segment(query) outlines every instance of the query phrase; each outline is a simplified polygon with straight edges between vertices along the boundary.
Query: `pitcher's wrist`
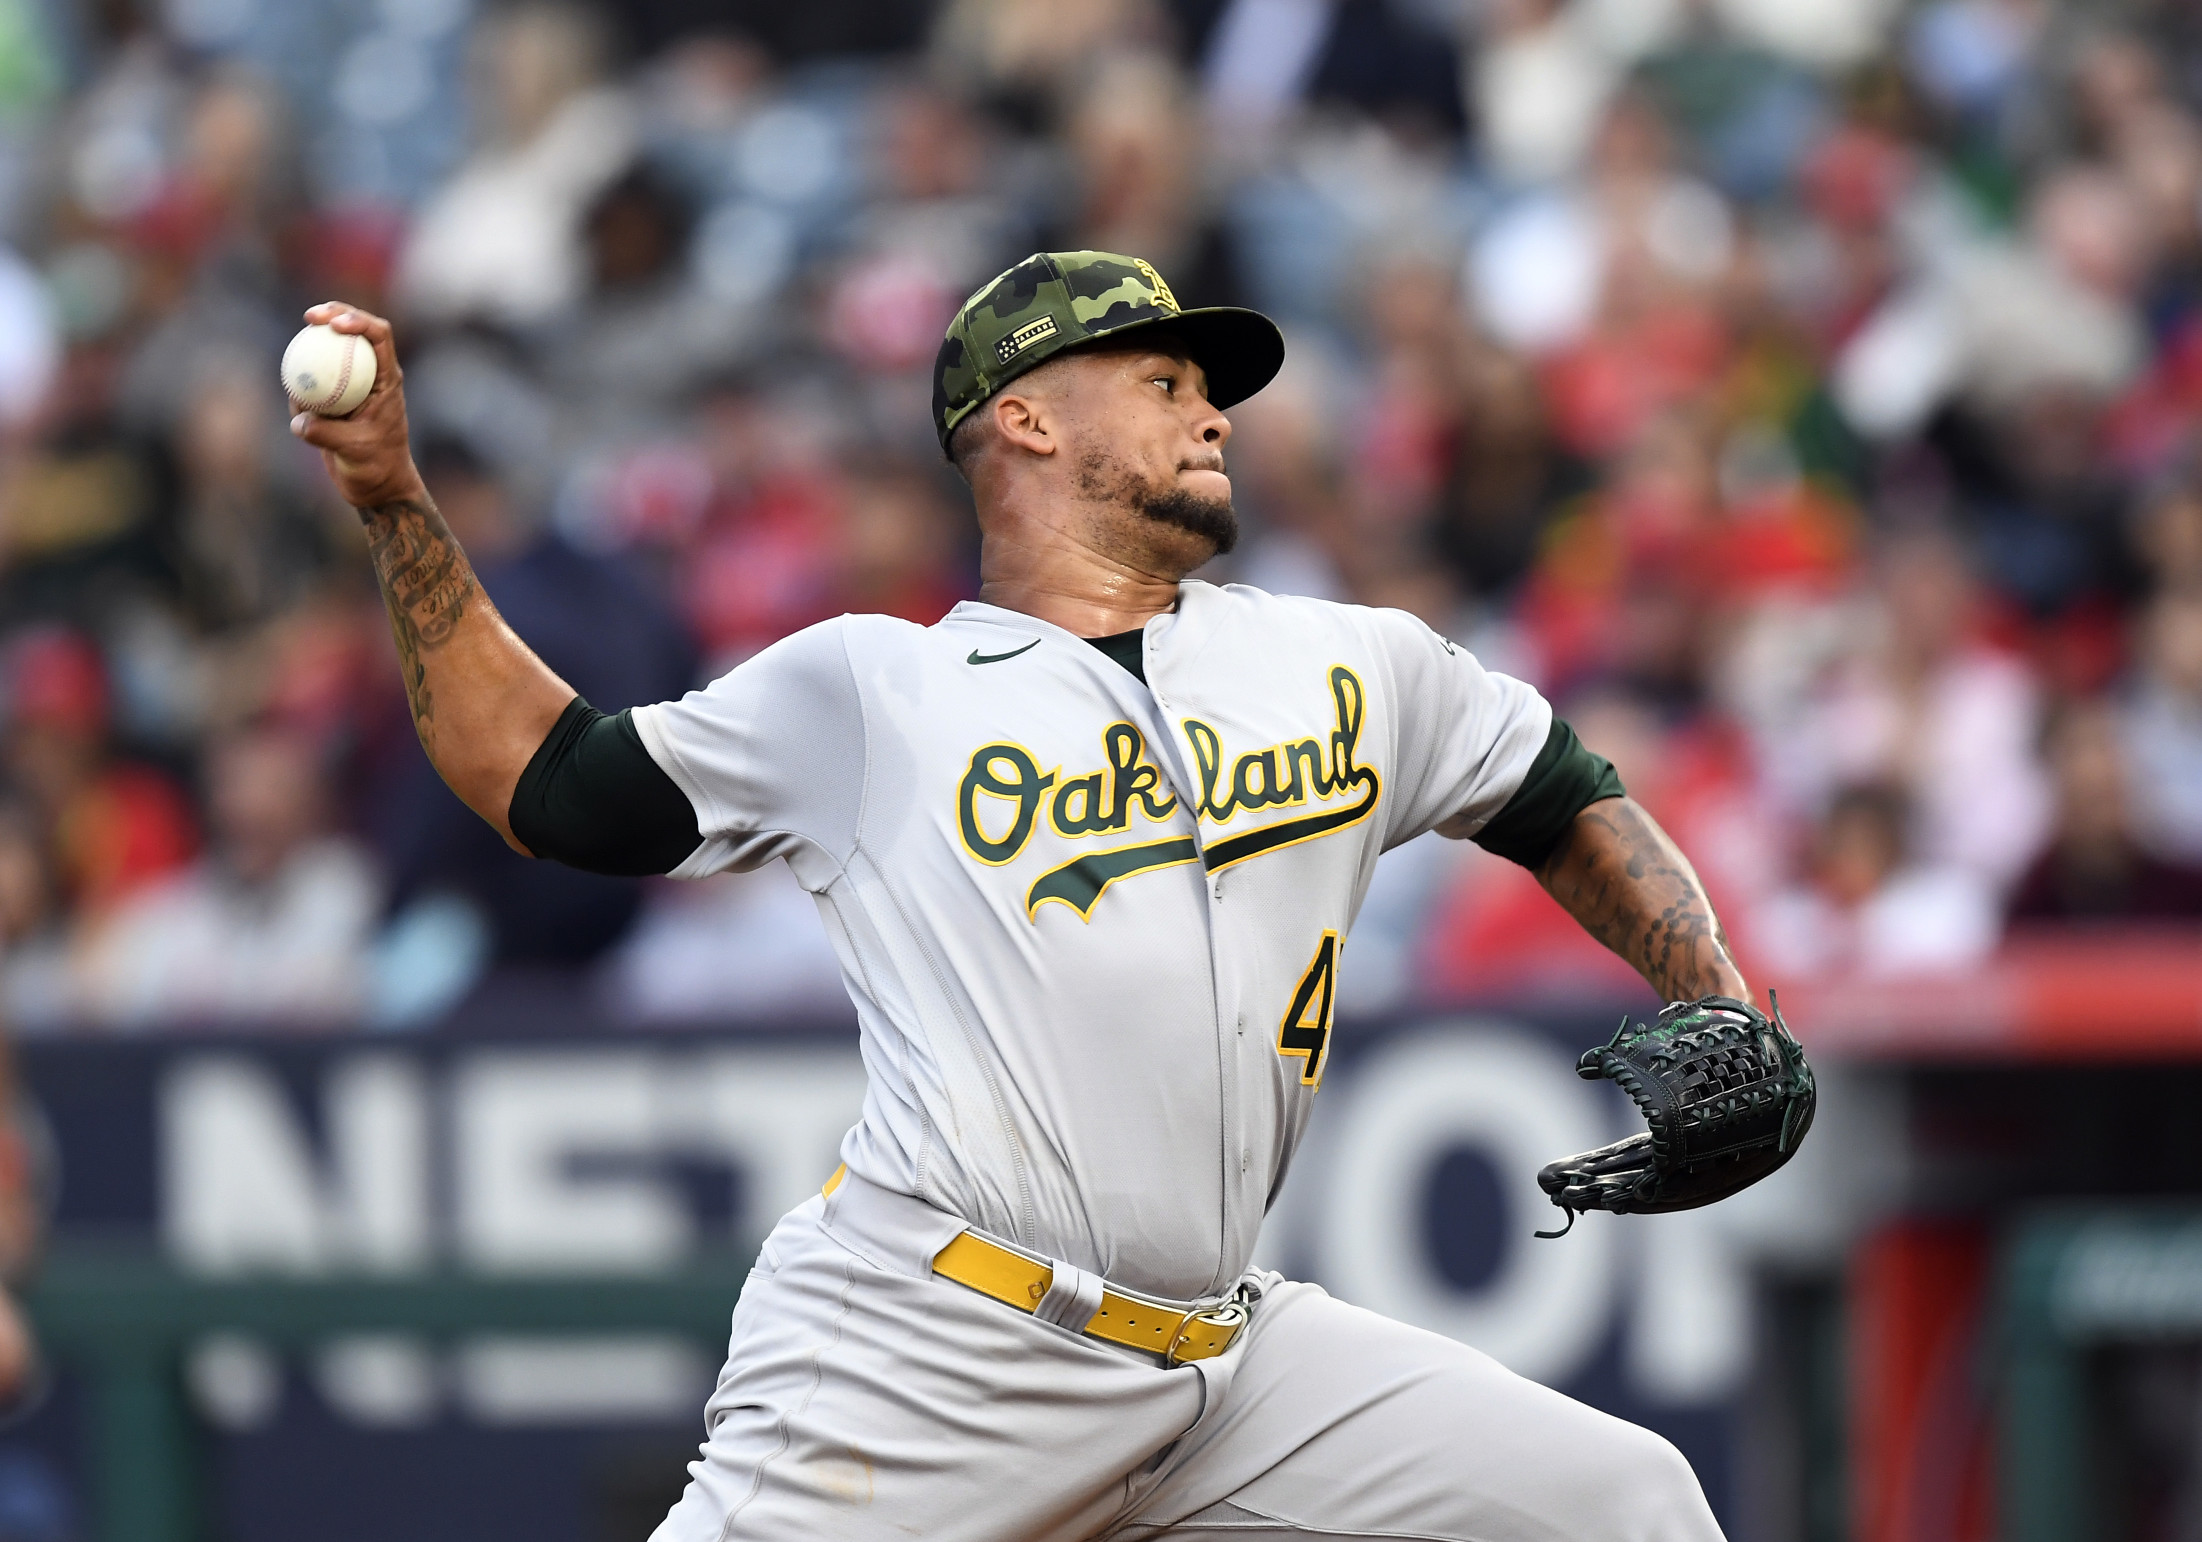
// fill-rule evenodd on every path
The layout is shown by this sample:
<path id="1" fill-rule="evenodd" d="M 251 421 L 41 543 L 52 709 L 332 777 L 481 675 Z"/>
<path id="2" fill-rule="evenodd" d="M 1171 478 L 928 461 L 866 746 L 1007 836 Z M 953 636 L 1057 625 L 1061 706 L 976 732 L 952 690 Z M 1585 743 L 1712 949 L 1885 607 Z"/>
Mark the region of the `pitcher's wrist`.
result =
<path id="1" fill-rule="evenodd" d="M 347 500 L 363 520 L 377 510 L 394 504 L 427 501 L 428 495 L 424 480 L 408 454 L 403 471 L 378 484 L 370 494 L 354 497 L 347 491 Z"/>

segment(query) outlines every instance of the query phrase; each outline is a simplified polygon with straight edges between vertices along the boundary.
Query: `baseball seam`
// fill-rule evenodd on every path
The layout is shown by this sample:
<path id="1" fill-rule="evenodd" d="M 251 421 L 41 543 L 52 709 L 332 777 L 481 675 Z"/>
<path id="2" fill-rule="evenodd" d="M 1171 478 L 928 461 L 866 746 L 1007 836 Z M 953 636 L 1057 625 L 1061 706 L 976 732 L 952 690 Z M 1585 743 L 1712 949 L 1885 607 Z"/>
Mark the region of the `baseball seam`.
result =
<path id="1" fill-rule="evenodd" d="M 354 347 L 348 343 L 343 350 L 343 361 L 336 384 L 326 403 L 331 406 L 341 400 L 347 391 L 353 368 Z"/>

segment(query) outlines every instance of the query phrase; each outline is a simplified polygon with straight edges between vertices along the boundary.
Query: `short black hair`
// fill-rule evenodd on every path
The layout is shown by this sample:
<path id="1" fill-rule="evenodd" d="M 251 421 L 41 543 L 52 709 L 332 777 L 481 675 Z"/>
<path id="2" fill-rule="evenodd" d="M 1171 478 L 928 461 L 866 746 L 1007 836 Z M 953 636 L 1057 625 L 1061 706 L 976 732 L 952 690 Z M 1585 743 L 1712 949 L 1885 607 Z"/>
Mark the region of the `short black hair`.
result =
<path id="1" fill-rule="evenodd" d="M 983 402 L 963 418 L 951 432 L 946 447 L 947 459 L 967 483 L 970 479 L 969 460 L 979 451 L 981 434 L 979 426 L 981 417 L 987 403 Z"/>

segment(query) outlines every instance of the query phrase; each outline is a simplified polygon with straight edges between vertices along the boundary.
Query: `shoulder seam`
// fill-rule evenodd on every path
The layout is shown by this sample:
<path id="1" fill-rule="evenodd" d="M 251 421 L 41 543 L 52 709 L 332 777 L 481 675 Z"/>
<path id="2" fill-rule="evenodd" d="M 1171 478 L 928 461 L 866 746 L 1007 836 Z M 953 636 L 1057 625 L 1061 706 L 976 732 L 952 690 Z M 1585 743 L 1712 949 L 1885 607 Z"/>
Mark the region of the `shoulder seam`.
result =
<path id="1" fill-rule="evenodd" d="M 1392 744 L 1395 766 L 1399 765 L 1399 751 L 1404 722 L 1399 706 L 1401 695 L 1397 661 L 1382 636 L 1371 637 L 1382 663 L 1390 700 L 1387 704 L 1390 708 L 1388 730 Z M 1423 761 L 1417 769 L 1414 791 L 1426 793 L 1435 775 L 1439 756 L 1439 734 L 1425 734 Z M 1399 789 L 1401 796 L 1395 799 L 1384 817 L 1383 834 L 1388 844 L 1396 833 L 1401 810 L 1412 806 L 1405 797 L 1406 789 Z M 1381 622 L 1378 607 L 1352 607 L 1366 620 L 1362 623 L 1380 634 Z"/>
<path id="2" fill-rule="evenodd" d="M 675 743 L 658 729 L 654 716 L 642 716 L 647 708 L 665 704 L 651 703 L 630 710 L 630 719 L 644 743 L 644 748 L 655 758 L 660 748 L 673 764 L 665 768 L 669 777 L 676 768 L 680 775 L 676 780 L 693 805 L 700 793 L 711 820 L 712 829 L 703 829 L 699 820 L 699 833 L 705 842 L 722 837 L 730 823 L 714 794 L 696 774 Z"/>
<path id="3" fill-rule="evenodd" d="M 857 710 L 859 729 L 862 739 L 862 767 L 858 806 L 852 825 L 848 850 L 835 856 L 837 863 L 845 873 L 862 845 L 873 780 L 873 737 L 870 730 L 868 707 L 850 656 L 849 628 L 843 626 L 841 633 L 843 663 Z"/>

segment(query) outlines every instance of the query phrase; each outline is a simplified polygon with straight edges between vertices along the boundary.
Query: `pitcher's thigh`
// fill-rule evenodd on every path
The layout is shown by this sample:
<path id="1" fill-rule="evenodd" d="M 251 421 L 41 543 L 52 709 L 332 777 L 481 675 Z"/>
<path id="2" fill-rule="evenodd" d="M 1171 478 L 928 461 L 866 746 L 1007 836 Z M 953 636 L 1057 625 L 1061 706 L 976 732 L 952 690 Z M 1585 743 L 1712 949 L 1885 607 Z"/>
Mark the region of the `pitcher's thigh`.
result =
<path id="1" fill-rule="evenodd" d="M 1195 1421 L 1203 1403 L 1198 1377 L 1134 1361 L 936 1277 L 916 1279 L 881 1271 L 825 1237 L 788 1239 L 777 1272 L 755 1280 L 738 1308 L 729 1361 L 706 1416 L 710 1431 L 682 1499 L 653 1535 L 653 1542 L 778 1542 L 799 1537 L 841 1542 L 1084 1542 L 1120 1514 L 1129 1477 Z"/>
<path id="2" fill-rule="evenodd" d="M 1120 1533 L 1127 1539 L 1386 1537 L 1462 1542 L 1717 1542 L 1721 1535 L 1691 1467 L 1666 1439 L 1516 1375 L 1476 1350 L 1332 1299 L 1313 1286 L 1281 1282 L 1261 1304 L 1219 1417 L 1164 1485 L 1139 1507 L 1143 1524 Z"/>

